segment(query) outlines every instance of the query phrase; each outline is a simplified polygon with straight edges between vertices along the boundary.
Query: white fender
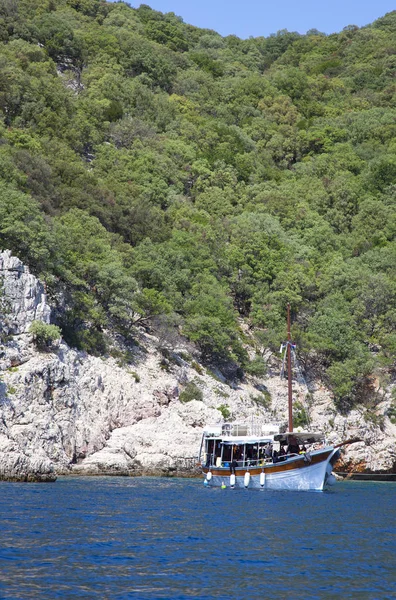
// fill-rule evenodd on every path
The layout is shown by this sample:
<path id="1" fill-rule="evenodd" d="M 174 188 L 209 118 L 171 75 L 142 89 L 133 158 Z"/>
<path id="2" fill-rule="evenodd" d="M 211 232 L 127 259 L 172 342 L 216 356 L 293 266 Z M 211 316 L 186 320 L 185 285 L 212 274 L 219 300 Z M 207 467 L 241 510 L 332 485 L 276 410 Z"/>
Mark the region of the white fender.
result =
<path id="1" fill-rule="evenodd" d="M 326 483 L 330 486 L 332 486 L 336 484 L 336 479 L 334 475 L 332 474 L 330 474 L 327 479 Z"/>
<path id="2" fill-rule="evenodd" d="M 263 487 L 264 487 L 265 483 L 266 476 L 264 471 L 263 470 L 260 474 L 260 486 Z"/>
<path id="3" fill-rule="evenodd" d="M 233 472 L 230 476 L 230 487 L 233 488 L 235 487 L 236 481 L 236 477 L 234 473 Z"/>
<path id="4" fill-rule="evenodd" d="M 211 471 L 209 471 L 206 476 L 206 480 L 209 482 L 211 481 L 212 477 L 212 475 Z"/>
<path id="5" fill-rule="evenodd" d="M 249 485 L 250 481 L 250 474 L 248 471 L 245 473 L 244 480 L 244 485 L 246 489 Z"/>

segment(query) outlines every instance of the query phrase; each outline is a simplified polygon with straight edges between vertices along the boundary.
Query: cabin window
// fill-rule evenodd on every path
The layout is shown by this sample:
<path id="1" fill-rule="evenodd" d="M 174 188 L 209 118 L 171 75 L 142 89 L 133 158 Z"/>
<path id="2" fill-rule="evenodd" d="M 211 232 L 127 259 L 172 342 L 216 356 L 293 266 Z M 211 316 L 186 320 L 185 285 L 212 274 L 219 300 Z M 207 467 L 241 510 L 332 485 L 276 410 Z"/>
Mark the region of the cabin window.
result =
<path id="1" fill-rule="evenodd" d="M 214 462 L 213 457 L 214 445 L 215 441 L 212 439 L 208 439 L 210 440 L 206 440 L 205 457 L 206 466 L 208 467 L 212 465 Z"/>
<path id="2" fill-rule="evenodd" d="M 221 460 L 222 454 L 222 444 L 220 440 L 212 439 L 207 439 L 205 446 L 206 462 L 206 466 L 216 465 Z"/>
<path id="3" fill-rule="evenodd" d="M 231 454 L 232 446 L 228 444 L 224 444 L 223 447 L 223 462 L 231 462 Z"/>
<path id="4" fill-rule="evenodd" d="M 213 439 L 209 439 L 208 441 L 207 439 L 206 453 L 209 454 L 213 454 L 214 442 L 214 440 Z"/>

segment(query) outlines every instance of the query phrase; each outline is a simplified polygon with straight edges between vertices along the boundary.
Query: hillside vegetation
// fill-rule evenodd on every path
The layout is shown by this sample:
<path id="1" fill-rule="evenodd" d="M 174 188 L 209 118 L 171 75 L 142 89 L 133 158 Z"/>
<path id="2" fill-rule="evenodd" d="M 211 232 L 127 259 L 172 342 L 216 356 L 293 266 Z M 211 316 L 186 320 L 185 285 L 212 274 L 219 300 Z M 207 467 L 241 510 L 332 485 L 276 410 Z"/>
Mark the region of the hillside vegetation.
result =
<path id="1" fill-rule="evenodd" d="M 162 14 L 143 4 L 136 10 L 123 3 L 108 3 L 101 0 L 0 0 L 0 247 L 11 249 L 45 280 L 52 302 L 58 306 L 57 321 L 68 343 L 94 353 L 106 353 L 106 331 L 114 330 L 133 340 L 136 326 L 143 324 L 171 335 L 174 329 L 194 343 L 206 362 L 234 366 L 238 376 L 261 369 L 259 362 L 249 361 L 246 344 L 277 349 L 285 334 L 285 305 L 292 303 L 293 331 L 305 364 L 331 388 L 341 410 L 358 401 L 375 402 L 374 379 L 392 373 L 396 348 L 396 11 L 365 28 L 347 26 L 341 33 L 327 36 L 315 30 L 303 36 L 283 30 L 272 36 L 243 40 L 187 25 L 173 13 Z M 246 336 L 239 327 L 242 318 L 253 335 Z"/>

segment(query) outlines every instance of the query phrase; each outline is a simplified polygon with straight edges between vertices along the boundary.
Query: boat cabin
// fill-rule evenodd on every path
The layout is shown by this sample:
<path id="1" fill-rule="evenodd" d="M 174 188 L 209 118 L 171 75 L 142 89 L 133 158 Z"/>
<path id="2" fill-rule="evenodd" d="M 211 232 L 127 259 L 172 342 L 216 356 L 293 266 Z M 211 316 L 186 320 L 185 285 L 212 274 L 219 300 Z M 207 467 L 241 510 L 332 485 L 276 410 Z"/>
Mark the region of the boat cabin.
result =
<path id="1" fill-rule="evenodd" d="M 255 436 L 253 433 L 252 428 L 245 424 L 235 424 L 225 423 L 225 424 L 206 427 L 202 439 L 199 460 L 204 468 L 225 468 L 233 471 L 237 468 L 243 468 L 256 467 L 284 461 L 312 450 L 324 447 L 323 435 L 309 432 L 291 432 L 279 433 L 279 426 L 263 426 L 259 432 L 255 427 Z"/>
<path id="2" fill-rule="evenodd" d="M 199 459 L 202 465 L 206 467 L 222 467 L 233 470 L 238 467 L 245 467 L 264 465 L 272 457 L 273 434 L 280 428 L 273 429 L 271 434 L 261 431 L 260 435 L 254 434 L 251 427 L 245 424 L 229 423 L 221 425 L 210 426 L 205 429 L 202 440 Z"/>
<path id="3" fill-rule="evenodd" d="M 204 463 L 206 467 L 213 466 L 230 468 L 231 466 L 236 467 L 256 466 L 264 464 L 266 453 L 272 447 L 272 440 L 268 438 L 243 438 L 245 439 L 236 438 L 227 440 L 219 438 L 215 438 L 206 440 L 204 456 Z"/>

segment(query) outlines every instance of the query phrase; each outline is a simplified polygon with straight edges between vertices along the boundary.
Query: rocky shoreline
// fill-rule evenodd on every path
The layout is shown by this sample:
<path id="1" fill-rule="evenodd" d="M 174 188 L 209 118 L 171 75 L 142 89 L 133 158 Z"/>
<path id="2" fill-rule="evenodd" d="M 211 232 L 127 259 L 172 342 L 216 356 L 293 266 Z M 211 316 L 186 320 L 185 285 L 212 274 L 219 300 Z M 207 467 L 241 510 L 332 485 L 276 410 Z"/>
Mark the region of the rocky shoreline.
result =
<path id="1" fill-rule="evenodd" d="M 268 356 L 269 373 L 264 379 L 250 378 L 237 384 L 226 382 L 220 374 L 204 368 L 195 357 L 188 357 L 185 348 L 175 349 L 164 358 L 156 338 L 142 331 L 132 359 L 127 365 L 112 357 L 94 357 L 70 348 L 63 342 L 45 352 L 38 351 L 29 332 L 30 324 L 36 320 L 50 323 L 51 311 L 43 286 L 16 257 L 6 250 L 0 254 L 0 278 L 10 311 L 2 328 L 4 341 L 0 348 L 0 479 L 19 481 L 52 481 L 59 475 L 190 476 L 195 474 L 195 464 L 204 425 L 221 421 L 225 413 L 240 421 L 286 422 L 287 390 L 278 373 L 278 359 Z M 353 410 L 346 416 L 337 415 L 330 393 L 317 382 L 309 382 L 309 411 L 311 428 L 325 431 L 330 442 L 356 437 L 363 441 L 346 448 L 339 470 L 343 472 L 358 471 L 383 474 L 396 472 L 396 428 L 386 416 L 391 400 L 391 388 L 384 391 L 383 400 L 376 408 L 381 419 L 370 419 L 363 407 Z M 295 382 L 294 386 L 295 400 L 306 402 L 307 389 Z M 188 385 L 201 393 L 194 399 L 182 396 Z"/>
<path id="2" fill-rule="evenodd" d="M 3 446 L 0 453 L 0 481 L 29 482 L 52 482 L 56 481 L 57 477 L 54 466 L 48 458 L 42 457 L 31 458 L 23 455 L 17 448 L 12 449 L 8 449 Z"/>
<path id="3" fill-rule="evenodd" d="M 337 473 L 338 477 L 342 480 L 353 481 L 365 481 L 396 482 L 396 473 Z"/>

